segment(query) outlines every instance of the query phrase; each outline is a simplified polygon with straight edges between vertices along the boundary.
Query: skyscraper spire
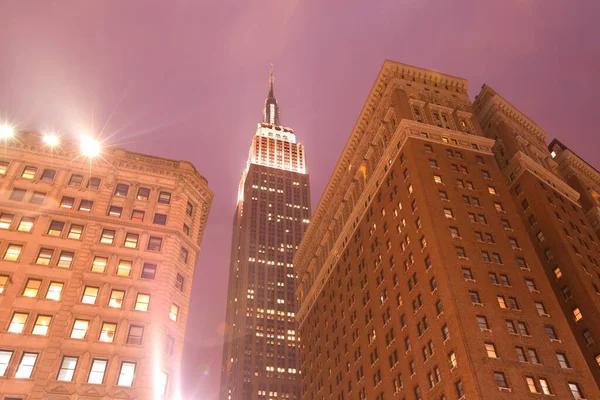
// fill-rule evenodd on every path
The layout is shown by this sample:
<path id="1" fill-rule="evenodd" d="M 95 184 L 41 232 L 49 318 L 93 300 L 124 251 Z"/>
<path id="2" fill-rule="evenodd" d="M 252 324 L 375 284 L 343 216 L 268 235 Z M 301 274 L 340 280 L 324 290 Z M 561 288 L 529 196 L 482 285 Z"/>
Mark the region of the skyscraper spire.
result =
<path id="1" fill-rule="evenodd" d="M 263 122 L 268 123 L 274 125 L 280 125 L 279 108 L 276 100 L 274 94 L 274 82 L 273 67 L 271 64 L 269 72 L 269 87 L 268 96 L 265 102 L 264 115 Z"/>

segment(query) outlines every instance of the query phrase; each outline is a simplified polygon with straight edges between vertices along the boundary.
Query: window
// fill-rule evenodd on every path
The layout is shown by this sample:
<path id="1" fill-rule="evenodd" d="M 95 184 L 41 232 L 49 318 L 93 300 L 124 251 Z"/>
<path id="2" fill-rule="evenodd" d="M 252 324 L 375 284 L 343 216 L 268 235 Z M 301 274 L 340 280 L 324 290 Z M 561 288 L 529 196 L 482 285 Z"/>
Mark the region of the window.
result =
<path id="1" fill-rule="evenodd" d="M 538 313 L 538 315 L 543 316 L 549 316 L 549 315 L 546 310 L 544 304 L 541 302 L 535 302 L 535 306 Z"/>
<path id="2" fill-rule="evenodd" d="M 162 237 L 150 236 L 148 242 L 147 249 L 153 251 L 160 251 L 162 246 Z"/>
<path id="3" fill-rule="evenodd" d="M 448 208 L 445 208 L 443 209 L 444 215 L 447 219 L 453 219 L 454 217 L 453 212 L 452 210 Z"/>
<path id="4" fill-rule="evenodd" d="M 166 224 L 167 216 L 166 214 L 156 213 L 154 214 L 153 223 L 155 224 L 164 225 Z"/>
<path id="5" fill-rule="evenodd" d="M 179 273 L 177 273 L 175 284 L 175 289 L 176 287 L 179 291 L 183 291 L 184 285 L 184 276 Z"/>
<path id="6" fill-rule="evenodd" d="M 495 187 L 491 186 L 488 186 L 488 190 L 489 194 L 496 195 L 497 195 L 497 193 Z"/>
<path id="7" fill-rule="evenodd" d="M 498 295 L 497 298 L 498 303 L 500 308 L 502 309 L 506 309 L 508 308 L 504 296 L 500 295 Z"/>
<path id="8" fill-rule="evenodd" d="M 24 198 L 26 193 L 26 190 L 18 188 L 13 188 L 13 189 L 10 195 L 9 199 L 15 201 L 23 201 Z"/>
<path id="9" fill-rule="evenodd" d="M 81 303 L 86 304 L 90 304 L 92 305 L 96 303 L 96 299 L 98 295 L 99 289 L 98 287 L 85 286 L 82 297 L 81 302 Z"/>
<path id="10" fill-rule="evenodd" d="M 101 179 L 98 177 L 90 177 L 87 184 L 87 187 L 92 190 L 98 190 L 100 186 L 101 182 Z"/>
<path id="11" fill-rule="evenodd" d="M 64 356 L 62 360 L 60 368 L 57 377 L 57 381 L 71 382 L 73 379 L 77 364 L 79 358 L 77 357 Z"/>
<path id="12" fill-rule="evenodd" d="M 34 298 L 32 297 L 37 297 L 42 281 L 37 279 L 30 279 L 32 278 L 28 279 L 25 287 L 22 293 L 22 296 L 29 297 Z"/>
<path id="13" fill-rule="evenodd" d="M 24 352 L 22 356 L 19 364 L 17 369 L 15 373 L 15 378 L 20 379 L 26 379 L 30 378 L 33 372 L 38 355 L 37 353 Z"/>
<path id="14" fill-rule="evenodd" d="M 107 215 L 113 217 L 120 217 L 122 213 L 123 209 L 123 208 L 119 206 L 111 205 L 108 210 Z"/>
<path id="15" fill-rule="evenodd" d="M 65 268 L 70 268 L 72 264 L 74 256 L 74 253 L 70 251 L 64 251 L 64 250 L 60 252 L 59 258 L 57 264 L 58 267 Z"/>
<path id="16" fill-rule="evenodd" d="M 566 369 L 570 369 L 571 367 L 566 355 L 567 354 L 561 353 L 556 353 L 556 357 L 561 368 Z"/>
<path id="17" fill-rule="evenodd" d="M 114 195 L 118 197 L 125 197 L 128 195 L 129 185 L 122 183 L 118 183 L 116 186 L 115 190 Z"/>
<path id="18" fill-rule="evenodd" d="M 477 291 L 470 290 L 469 293 L 469 297 L 473 305 L 474 304 L 478 305 L 482 304 L 481 301 L 479 294 Z"/>
<path id="19" fill-rule="evenodd" d="M 547 395 L 551 395 L 553 394 L 551 390 L 550 386 L 546 378 L 539 378 L 539 385 L 543 394 Z"/>
<path id="20" fill-rule="evenodd" d="M 46 299 L 56 301 L 60 301 L 61 297 L 62 290 L 64 286 L 64 284 L 60 282 L 51 282 L 49 285 L 46 296 Z"/>
<path id="21" fill-rule="evenodd" d="M 576 322 L 580 321 L 583 317 L 583 316 L 580 309 L 577 307 L 572 310 L 572 311 L 574 318 Z"/>
<path id="22" fill-rule="evenodd" d="M 109 245 L 113 244 L 115 236 L 115 230 L 103 229 L 100 240 L 100 243 L 105 244 L 109 244 Z"/>
<path id="23" fill-rule="evenodd" d="M 539 292 L 537 288 L 534 280 L 530 278 L 526 278 L 525 281 L 527 287 L 530 293 L 535 293 Z"/>
<path id="24" fill-rule="evenodd" d="M 125 292 L 126 291 L 113 289 L 111 291 L 109 300 L 108 305 L 111 308 L 122 308 L 124 298 L 125 294 Z"/>
<path id="25" fill-rule="evenodd" d="M 137 200 L 141 200 L 143 201 L 148 200 L 150 193 L 150 189 L 145 187 L 140 187 L 138 190 L 136 198 Z"/>
<path id="26" fill-rule="evenodd" d="M 4 376 L 6 375 L 6 371 L 11 360 L 12 359 L 13 351 L 5 350 L 0 350 L 0 376 Z"/>
<path id="27" fill-rule="evenodd" d="M 433 178 L 435 183 L 437 184 L 441 184 L 443 183 L 442 180 L 441 176 L 437 175 L 434 175 Z"/>
<path id="28" fill-rule="evenodd" d="M 8 328 L 8 332 L 17 334 L 21 334 L 23 332 L 29 313 L 14 312 L 11 321 Z"/>
<path id="29" fill-rule="evenodd" d="M 108 261 L 108 258 L 106 257 L 99 256 L 95 256 L 93 260 L 92 265 L 91 271 L 94 272 L 101 273 L 105 272 Z"/>
<path id="30" fill-rule="evenodd" d="M 534 378 L 528 376 L 526 377 L 525 377 L 528 388 L 530 392 L 531 393 L 538 393 L 538 392 Z"/>
<path id="31" fill-rule="evenodd" d="M 32 180 L 34 179 L 37 172 L 37 167 L 33 166 L 25 166 L 21 174 L 21 177 L 25 179 Z"/>
<path id="32" fill-rule="evenodd" d="M 119 260 L 116 273 L 118 277 L 119 276 L 126 277 L 130 276 L 131 271 L 132 267 L 132 261 L 126 260 Z"/>
<path id="33" fill-rule="evenodd" d="M 78 174 L 72 174 L 69 180 L 68 185 L 74 187 L 80 187 L 83 181 L 83 176 Z"/>
<path id="34" fill-rule="evenodd" d="M 194 209 L 194 205 L 190 202 L 188 200 L 186 207 L 186 213 L 188 216 L 192 216 L 193 214 Z"/>
<path id="35" fill-rule="evenodd" d="M 518 361 L 521 362 L 528 362 L 526 354 L 523 348 L 519 346 L 516 346 L 515 349 Z"/>
<path id="36" fill-rule="evenodd" d="M 137 295 L 134 309 L 137 311 L 147 312 L 149 308 L 150 296 L 149 294 L 138 293 Z"/>
<path id="37" fill-rule="evenodd" d="M 531 362 L 535 364 L 541 364 L 536 350 L 532 348 L 529 348 L 527 351 Z"/>
<path id="38" fill-rule="evenodd" d="M 32 330 L 32 334 L 35 335 L 46 336 L 48 333 L 50 323 L 52 319 L 52 317 L 47 315 L 38 315 L 35 321 L 35 322 L 34 326 Z"/>
<path id="39" fill-rule="evenodd" d="M 457 227 L 452 227 L 452 225 L 449 229 L 451 237 L 457 239 L 461 238 L 459 230 Z"/>
<path id="40" fill-rule="evenodd" d="M 60 203 L 60 207 L 62 208 L 71 209 L 73 208 L 75 199 L 73 197 L 63 196 Z"/>
<path id="41" fill-rule="evenodd" d="M 139 222 L 143 222 L 144 216 L 145 216 L 145 212 L 143 210 L 139 210 L 135 209 L 133 211 L 132 209 L 131 220 L 134 221 Z"/>
<path id="42" fill-rule="evenodd" d="M 517 324 L 518 329 L 520 334 L 523 336 L 529 336 L 528 328 L 527 327 L 526 323 L 522 321 L 518 321 Z"/>
<path id="43" fill-rule="evenodd" d="M 179 306 L 175 304 L 171 304 L 169 315 L 169 318 L 173 321 L 177 321 L 179 312 Z"/>
<path id="44" fill-rule="evenodd" d="M 490 331 L 488 321 L 486 317 L 481 315 L 477 315 L 476 318 L 478 325 L 481 331 Z"/>
<path id="45" fill-rule="evenodd" d="M 79 210 L 80 211 L 85 212 L 89 212 L 91 211 L 93 206 L 93 201 L 91 200 L 83 199 L 80 201 Z"/>
<path id="46" fill-rule="evenodd" d="M 0 215 L 0 229 L 10 229 L 12 223 L 14 218 L 14 214 L 3 213 L 1 214 Z"/>
<path id="47" fill-rule="evenodd" d="M 486 342 L 485 345 L 486 355 L 487 353 L 488 358 L 498 358 L 495 346 L 493 343 Z"/>
<path id="48" fill-rule="evenodd" d="M 180 248 L 179 256 L 179 260 L 183 262 L 183 263 L 187 263 L 188 261 L 189 253 L 187 249 L 183 247 Z M 422 247 L 425 247 L 426 243 L 427 242 L 424 242 L 425 239 L 423 238 L 421 242 L 422 243 Z"/>
<path id="49" fill-rule="evenodd" d="M 61 221 L 52 220 L 49 226 L 47 233 L 49 236 L 53 236 L 57 237 L 61 235 L 64 228 L 65 223 Z"/>
<path id="50" fill-rule="evenodd" d="M 100 333 L 99 340 L 101 342 L 112 343 L 114 340 L 117 324 L 115 323 L 103 322 L 102 325 Z"/>
<path id="51" fill-rule="evenodd" d="M 141 345 L 143 340 L 144 327 L 143 326 L 135 325 L 131 325 L 129 329 L 129 330 L 126 343 L 129 344 Z"/>
<path id="52" fill-rule="evenodd" d="M 505 376 L 504 373 L 500 372 L 494 372 L 494 378 L 497 385 L 499 389 L 508 389 L 509 387 Z"/>
<path id="53" fill-rule="evenodd" d="M 23 246 L 19 244 L 9 244 L 4 255 L 4 260 L 9 261 L 18 261 L 19 258 L 21 253 L 22 249 Z"/>
<path id="54" fill-rule="evenodd" d="M 9 276 L 5 275 L 0 275 L 0 295 L 4 293 L 8 285 L 9 280 Z"/>
<path id="55" fill-rule="evenodd" d="M 154 279 L 156 275 L 157 265 L 152 263 L 144 262 L 142 267 L 141 278 L 148 279 Z"/>
<path id="56" fill-rule="evenodd" d="M 68 239 L 79 240 L 81 239 L 81 237 L 83 229 L 83 225 L 74 224 L 70 224 L 69 230 L 67 236 Z"/>
<path id="57" fill-rule="evenodd" d="M 7 172 L 9 164 L 9 162 L 5 161 L 0 161 L 0 176 L 5 176 Z"/>
<path id="58" fill-rule="evenodd" d="M 464 247 L 460 246 L 455 246 L 455 250 L 458 257 L 461 258 L 467 258 L 466 252 Z"/>
<path id="59" fill-rule="evenodd" d="M 552 326 L 548 325 L 547 324 L 544 328 L 544 330 L 546 334 L 550 340 L 558 340 L 558 338 L 555 330 Z"/>
<path id="60" fill-rule="evenodd" d="M 169 192 L 161 191 L 160 193 L 159 191 L 158 202 L 158 203 L 163 204 L 169 204 L 171 199 L 171 193 Z"/>
<path id="61" fill-rule="evenodd" d="M 17 228 L 18 232 L 31 232 L 34 224 L 35 218 L 31 217 L 22 217 Z"/>
<path id="62" fill-rule="evenodd" d="M 93 359 L 91 364 L 90 371 L 88 377 L 88 384 L 102 384 L 104 379 L 105 372 L 107 365 L 108 361 L 101 359 Z"/>
<path id="63" fill-rule="evenodd" d="M 584 400 L 584 396 L 582 391 L 577 383 L 569 382 L 568 384 L 571 394 L 575 400 Z"/>
<path id="64" fill-rule="evenodd" d="M 54 250 L 53 249 L 45 248 L 41 248 L 39 251 L 37 258 L 35 263 L 39 265 L 49 265 L 51 261 L 51 259 L 53 255 Z"/>
<path id="65" fill-rule="evenodd" d="M 33 191 L 31 198 L 30 197 L 30 202 L 33 204 L 43 204 L 44 200 L 46 196 L 46 193 L 40 192 L 35 191 L 34 193 Z"/>
<path id="66" fill-rule="evenodd" d="M 121 365 L 119 376 L 117 382 L 117 386 L 131 387 L 133 383 L 134 377 L 135 375 L 136 363 L 132 362 L 128 362 L 124 361 Z"/>
<path id="67" fill-rule="evenodd" d="M 131 233 L 127 232 L 125 238 L 124 243 L 124 247 L 129 248 L 137 248 L 139 239 L 139 234 L 133 233 Z"/>
<path id="68" fill-rule="evenodd" d="M 89 326 L 89 322 L 88 320 L 84 320 L 76 319 L 74 322 L 71 333 L 70 337 L 73 339 L 84 339 L 87 333 L 88 328 Z"/>
<path id="69" fill-rule="evenodd" d="M 40 179 L 40 180 L 44 182 L 49 183 L 53 182 L 56 174 L 56 171 L 51 169 L 44 169 L 44 170 Z"/>

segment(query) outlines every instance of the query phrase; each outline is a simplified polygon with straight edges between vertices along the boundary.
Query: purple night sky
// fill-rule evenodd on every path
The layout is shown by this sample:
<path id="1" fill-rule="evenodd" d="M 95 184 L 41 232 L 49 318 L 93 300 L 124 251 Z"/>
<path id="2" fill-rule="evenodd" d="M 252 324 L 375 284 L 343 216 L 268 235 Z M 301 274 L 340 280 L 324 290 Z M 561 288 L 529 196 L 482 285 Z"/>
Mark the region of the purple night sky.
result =
<path id="1" fill-rule="evenodd" d="M 472 98 L 485 81 L 546 129 L 550 139 L 556 136 L 595 166 L 600 166 L 598 116 L 600 85 L 594 76 L 600 71 L 600 2 L 596 0 L 570 2 L 545 0 L 451 1 L 399 0 L 386 1 L 322 0 L 224 0 L 30 1 L 0 0 L 0 118 L 14 122 L 22 129 L 58 129 L 71 134 L 76 126 L 86 125 L 111 136 L 110 143 L 139 152 L 192 161 L 209 182 L 215 196 L 195 277 L 187 346 L 187 399 L 216 400 L 220 376 L 221 349 L 231 230 L 237 187 L 266 94 L 268 66 L 274 63 L 276 95 L 281 106 L 283 123 L 295 129 L 300 141 L 305 144 L 315 206 L 384 58 L 446 72 L 469 79 Z"/>

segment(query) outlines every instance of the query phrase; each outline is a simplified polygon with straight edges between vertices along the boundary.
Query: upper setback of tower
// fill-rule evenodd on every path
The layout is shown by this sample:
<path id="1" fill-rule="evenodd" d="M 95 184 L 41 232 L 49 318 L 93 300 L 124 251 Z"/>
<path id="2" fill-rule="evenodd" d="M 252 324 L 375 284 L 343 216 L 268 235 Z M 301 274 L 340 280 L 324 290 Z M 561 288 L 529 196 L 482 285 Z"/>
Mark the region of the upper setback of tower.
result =
<path id="1" fill-rule="evenodd" d="M 428 135 L 437 137 L 454 147 L 476 148 L 490 153 L 494 141 L 483 136 L 480 126 L 473 116 L 473 108 L 467 92 L 467 81 L 462 78 L 397 62 L 386 60 L 383 65 L 366 100 L 348 141 L 344 148 L 303 240 L 296 253 L 294 263 L 300 282 L 298 292 L 301 302 L 298 317 L 302 320 L 350 237 L 349 232 L 357 223 L 358 213 L 364 207 L 353 207 L 363 198 L 369 187 L 377 184 L 375 176 L 386 169 L 388 143 L 393 140 L 400 140 L 399 146 L 410 136 Z M 437 126 L 422 124 L 425 114 L 431 115 Z"/>

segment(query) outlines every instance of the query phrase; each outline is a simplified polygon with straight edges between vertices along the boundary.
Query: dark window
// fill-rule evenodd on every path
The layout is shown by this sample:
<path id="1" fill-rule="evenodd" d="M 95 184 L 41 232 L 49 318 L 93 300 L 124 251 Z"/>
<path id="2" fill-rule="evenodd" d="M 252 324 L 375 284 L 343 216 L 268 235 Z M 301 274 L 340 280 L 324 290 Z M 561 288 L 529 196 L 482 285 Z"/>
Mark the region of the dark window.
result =
<path id="1" fill-rule="evenodd" d="M 164 225 L 166 224 L 167 216 L 166 214 L 156 213 L 155 215 L 154 213 L 153 223 L 155 224 Z"/>
<path id="2" fill-rule="evenodd" d="M 159 251 L 161 250 L 162 244 L 162 237 L 150 236 L 149 239 L 147 247 L 148 250 Z"/>
<path id="3" fill-rule="evenodd" d="M 56 171 L 52 169 L 45 169 L 43 172 L 41 177 L 40 180 L 44 182 L 53 182 L 55 177 Z"/>
<path id="4" fill-rule="evenodd" d="M 145 187 L 140 187 L 138 190 L 136 198 L 138 199 L 136 200 L 148 200 L 150 193 L 150 189 Z"/>
<path id="5" fill-rule="evenodd" d="M 169 204 L 171 199 L 171 193 L 169 192 L 161 191 L 160 193 L 159 191 L 158 202 L 158 203 L 163 204 Z"/>
<path id="6" fill-rule="evenodd" d="M 118 185 L 117 183 L 115 190 L 114 195 L 120 197 L 125 197 L 128 195 L 129 185 L 123 183 L 119 183 Z"/>
<path id="7" fill-rule="evenodd" d="M 157 265 L 152 263 L 145 262 L 142 267 L 141 278 L 148 279 L 154 279 L 156 274 L 157 269 Z"/>

